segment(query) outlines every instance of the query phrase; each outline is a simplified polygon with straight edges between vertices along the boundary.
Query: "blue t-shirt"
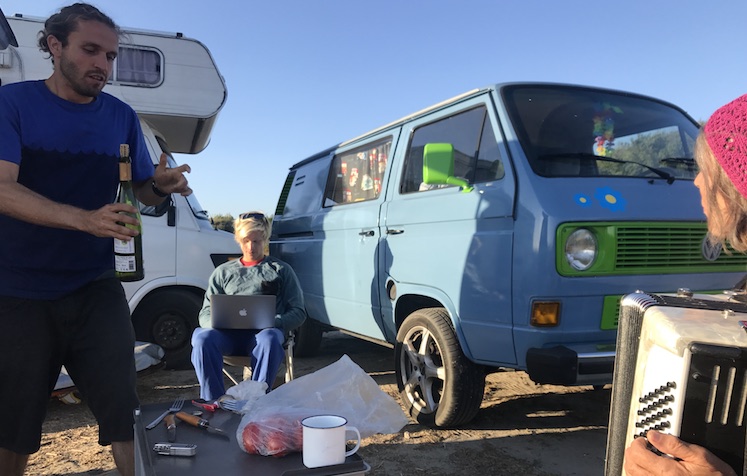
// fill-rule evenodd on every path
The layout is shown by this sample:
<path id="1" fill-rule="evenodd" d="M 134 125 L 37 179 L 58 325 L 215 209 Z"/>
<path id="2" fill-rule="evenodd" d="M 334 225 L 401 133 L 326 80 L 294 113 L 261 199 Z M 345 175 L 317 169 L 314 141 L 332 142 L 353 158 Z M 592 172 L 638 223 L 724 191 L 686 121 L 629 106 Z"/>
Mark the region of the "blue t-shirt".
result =
<path id="1" fill-rule="evenodd" d="M 133 182 L 145 180 L 153 176 L 154 166 L 147 151 L 137 115 L 128 105 L 104 92 L 89 104 L 77 104 L 62 99 L 50 92 L 43 81 L 29 81 L 0 86 L 0 159 L 19 164 L 19 183 L 51 200 L 93 211 L 115 200 L 119 181 L 118 165 L 120 144 L 129 144 L 132 161 Z M 113 268 L 113 239 L 96 237 L 83 232 L 38 226 L 0 214 L 0 295 L 36 299 L 55 299 L 76 290 Z"/>

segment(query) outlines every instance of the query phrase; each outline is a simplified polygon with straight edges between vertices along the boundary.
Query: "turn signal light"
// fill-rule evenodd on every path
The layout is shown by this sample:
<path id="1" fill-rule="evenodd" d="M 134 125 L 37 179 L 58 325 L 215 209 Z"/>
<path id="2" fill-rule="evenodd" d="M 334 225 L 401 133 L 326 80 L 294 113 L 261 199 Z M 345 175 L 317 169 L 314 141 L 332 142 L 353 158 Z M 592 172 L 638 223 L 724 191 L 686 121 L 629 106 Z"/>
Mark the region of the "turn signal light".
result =
<path id="1" fill-rule="evenodd" d="M 559 318 L 560 302 L 534 302 L 532 305 L 530 323 L 532 326 L 539 327 L 544 327 L 557 326 L 559 322 Z"/>

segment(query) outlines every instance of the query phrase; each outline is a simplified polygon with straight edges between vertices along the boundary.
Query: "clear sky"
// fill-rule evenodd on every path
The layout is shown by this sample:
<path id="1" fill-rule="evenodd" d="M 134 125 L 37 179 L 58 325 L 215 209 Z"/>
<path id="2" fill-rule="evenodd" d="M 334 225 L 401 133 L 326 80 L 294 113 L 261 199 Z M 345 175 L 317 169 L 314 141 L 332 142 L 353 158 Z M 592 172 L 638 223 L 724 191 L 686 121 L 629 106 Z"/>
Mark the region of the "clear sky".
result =
<path id="1" fill-rule="evenodd" d="M 123 27 L 182 33 L 207 45 L 228 85 L 228 100 L 218 119 L 209 147 L 198 155 L 176 155 L 177 161 L 191 164 L 189 180 L 201 204 L 212 215 L 260 209 L 272 215 L 289 166 L 312 154 L 465 91 L 499 82 L 531 80 L 575 83 L 634 91 L 676 103 L 698 120 L 705 120 L 717 107 L 747 92 L 747 27 L 747 2 L 743 0 L 624 0 L 602 2 L 589 0 L 99 0 L 91 1 Z M 73 0 L 0 0 L 0 6 L 6 15 L 20 13 L 45 18 Z"/>

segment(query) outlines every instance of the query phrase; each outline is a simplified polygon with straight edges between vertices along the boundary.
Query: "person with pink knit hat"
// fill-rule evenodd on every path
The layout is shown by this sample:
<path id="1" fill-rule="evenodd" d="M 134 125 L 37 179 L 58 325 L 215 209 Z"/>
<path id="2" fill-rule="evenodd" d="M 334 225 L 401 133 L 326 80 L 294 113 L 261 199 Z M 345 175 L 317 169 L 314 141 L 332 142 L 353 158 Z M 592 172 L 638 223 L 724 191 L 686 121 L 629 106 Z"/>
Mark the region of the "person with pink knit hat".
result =
<path id="1" fill-rule="evenodd" d="M 722 244 L 727 241 L 736 251 L 747 252 L 747 94 L 734 100 L 715 111 L 703 127 L 695 143 L 694 157 L 700 171 L 693 182 L 700 191 L 702 207 L 706 216 L 710 241 Z M 735 470 L 701 446 L 690 444 L 674 436 L 650 430 L 645 437 L 635 439 L 625 453 L 625 471 L 628 476 L 655 474 L 680 475 L 723 475 L 736 476 Z M 661 453 L 652 452 L 651 447 Z"/>

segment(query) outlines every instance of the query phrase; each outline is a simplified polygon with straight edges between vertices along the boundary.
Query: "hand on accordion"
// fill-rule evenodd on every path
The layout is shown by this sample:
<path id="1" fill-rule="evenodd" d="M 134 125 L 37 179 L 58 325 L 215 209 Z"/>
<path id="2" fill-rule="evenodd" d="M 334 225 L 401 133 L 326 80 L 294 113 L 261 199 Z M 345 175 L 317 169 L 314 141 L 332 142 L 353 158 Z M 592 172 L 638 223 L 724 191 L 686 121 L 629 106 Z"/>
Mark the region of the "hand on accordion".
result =
<path id="1" fill-rule="evenodd" d="M 652 430 L 647 433 L 647 438 L 636 438 L 626 450 L 624 468 L 627 475 L 632 476 L 657 474 L 664 475 L 713 475 L 736 476 L 735 471 L 724 462 L 703 447 L 687 443 L 674 436 Z"/>

